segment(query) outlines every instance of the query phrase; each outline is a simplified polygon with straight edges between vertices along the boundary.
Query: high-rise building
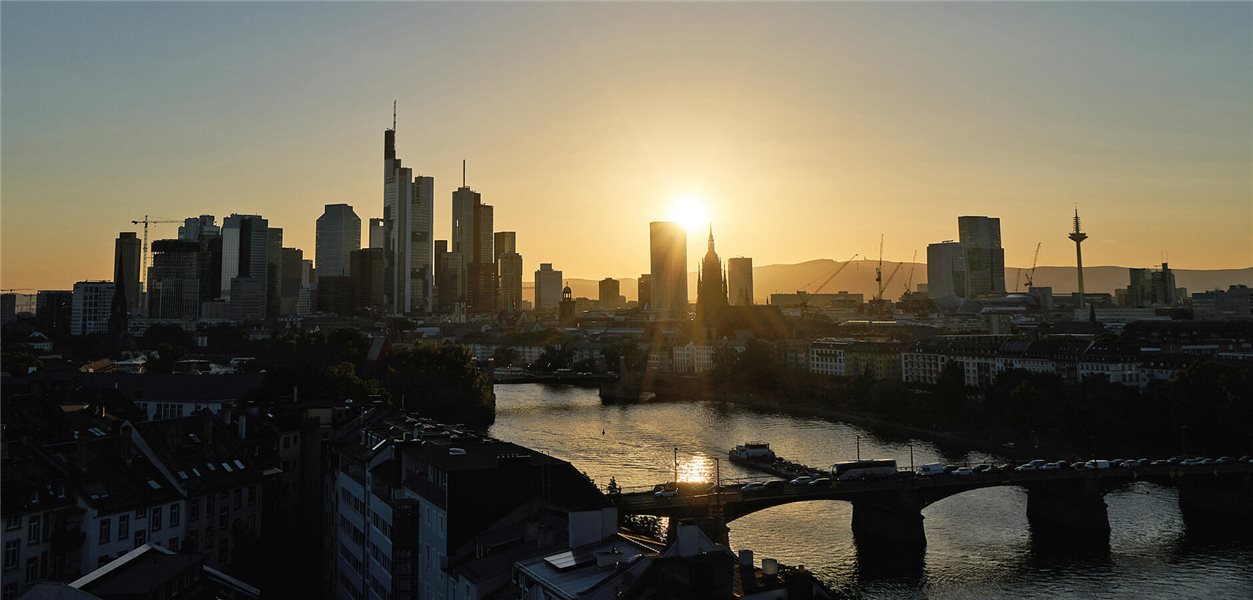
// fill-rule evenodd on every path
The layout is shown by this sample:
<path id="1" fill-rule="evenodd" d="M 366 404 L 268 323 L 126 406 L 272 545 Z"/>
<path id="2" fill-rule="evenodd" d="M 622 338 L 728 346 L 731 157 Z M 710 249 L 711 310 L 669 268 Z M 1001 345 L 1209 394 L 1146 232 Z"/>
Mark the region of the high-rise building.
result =
<path id="1" fill-rule="evenodd" d="M 16 321 L 17 294 L 12 292 L 8 293 L 0 294 L 0 323 L 8 324 Z"/>
<path id="2" fill-rule="evenodd" d="M 517 251 L 516 244 L 516 232 L 496 232 L 494 235 L 494 242 L 493 255 L 494 261 L 504 254 Z"/>
<path id="3" fill-rule="evenodd" d="M 1172 306 L 1178 303 L 1180 299 L 1175 286 L 1175 277 L 1173 271 L 1170 270 L 1168 263 L 1163 262 L 1160 269 L 1151 273 L 1150 278 L 1152 293 L 1152 303 L 1163 306 Z"/>
<path id="4" fill-rule="evenodd" d="M 601 307 L 608 308 L 617 308 L 621 306 L 622 301 L 622 297 L 620 293 L 620 283 L 614 278 L 608 277 L 599 281 L 598 288 L 599 293 L 598 300 Z"/>
<path id="5" fill-rule="evenodd" d="M 316 220 L 316 237 L 315 258 L 316 266 L 324 276 L 348 276 L 350 255 L 360 248 L 361 221 L 349 204 L 325 204 L 324 213 Z"/>
<path id="6" fill-rule="evenodd" d="M 267 232 L 267 244 L 266 253 L 267 265 L 266 288 L 266 317 L 278 317 L 281 313 L 281 309 L 282 257 L 283 230 L 279 228 L 269 228 Z"/>
<path id="7" fill-rule="evenodd" d="M 494 241 L 494 207 L 481 202 L 481 194 L 466 186 L 463 180 L 463 186 L 454 191 L 452 197 L 452 252 L 459 252 L 466 277 L 458 294 L 459 300 L 466 302 L 470 311 L 478 313 L 492 313 L 496 310 L 498 269 L 495 264 Z"/>
<path id="8" fill-rule="evenodd" d="M 135 232 L 121 232 L 115 242 L 115 259 L 114 270 L 115 294 L 120 294 L 125 303 L 125 309 L 131 313 L 138 313 L 142 304 L 142 291 L 140 278 L 142 243 Z"/>
<path id="9" fill-rule="evenodd" d="M 370 218 L 369 221 L 368 247 L 381 249 L 385 248 L 385 231 L 384 220 L 380 218 Z"/>
<path id="10" fill-rule="evenodd" d="M 1133 268 L 1129 270 L 1129 285 L 1126 292 L 1125 301 L 1125 305 L 1132 307 L 1145 307 L 1151 305 L 1153 301 L 1153 288 L 1152 281 L 1149 269 L 1139 268 Z"/>
<path id="11" fill-rule="evenodd" d="M 185 219 L 184 224 L 178 228 L 178 239 L 184 241 L 199 241 L 220 236 L 221 234 L 221 229 L 215 222 L 215 217 L 212 215 L 201 215 L 198 217 L 193 217 Z"/>
<path id="12" fill-rule="evenodd" d="M 268 285 L 271 275 L 270 247 L 272 243 L 267 220 L 257 215 L 244 215 L 232 214 L 224 220 L 222 231 L 221 291 L 220 298 L 229 304 L 230 318 L 241 321 L 263 319 L 266 315 L 268 304 Z M 281 252 L 281 233 L 277 240 Z M 274 274 L 276 282 L 278 273 L 276 268 Z"/>
<path id="13" fill-rule="evenodd" d="M 727 267 L 727 282 L 729 303 L 734 306 L 746 306 L 754 304 L 753 268 L 752 259 L 745 257 L 728 258 Z"/>
<path id="14" fill-rule="evenodd" d="M 155 319 L 193 320 L 199 318 L 200 308 L 201 243 L 193 240 L 157 240 L 152 243 L 152 265 L 149 272 L 148 289 L 148 317 Z"/>
<path id="15" fill-rule="evenodd" d="M 962 245 L 953 241 L 946 241 L 929 245 L 927 251 L 927 267 L 928 293 L 931 298 L 936 299 L 952 296 L 964 297 L 966 290 L 966 279 L 965 256 Z"/>
<path id="16" fill-rule="evenodd" d="M 537 314 L 541 314 L 553 312 L 557 309 L 561 298 L 561 293 L 563 286 L 562 271 L 554 270 L 551 263 L 541 263 L 539 270 L 535 271 L 534 287 L 535 297 L 535 310 Z"/>
<path id="17" fill-rule="evenodd" d="M 721 262 L 716 252 L 714 238 L 711 224 L 709 232 L 707 252 L 702 261 L 698 272 L 697 297 L 697 313 L 707 320 L 717 319 L 717 314 L 728 306 L 728 290 Z"/>
<path id="18" fill-rule="evenodd" d="M 37 329 L 54 340 L 62 339 L 70 334 L 73 305 L 73 292 L 64 290 L 39 290 L 36 296 L 36 325 Z"/>
<path id="19" fill-rule="evenodd" d="M 685 318 L 688 310 L 686 259 L 687 259 L 686 233 L 682 225 L 672 222 L 651 222 L 650 227 L 651 303 L 653 312 L 669 317 Z"/>
<path id="20" fill-rule="evenodd" d="M 350 273 L 351 285 L 354 295 L 353 304 L 354 310 L 369 310 L 381 308 L 384 304 L 384 252 L 382 248 L 365 248 L 352 252 L 350 259 Z"/>
<path id="21" fill-rule="evenodd" d="M 960 216 L 959 221 L 959 240 L 963 248 L 967 278 L 965 293 L 960 295 L 966 298 L 972 298 L 987 294 L 1005 294 L 1004 263 L 1004 251 L 1001 245 L 1000 225 L 999 218 L 980 216 Z"/>
<path id="22" fill-rule="evenodd" d="M 516 232 L 495 232 L 494 237 L 493 256 L 497 271 L 497 310 L 512 314 L 521 311 L 522 297 L 523 260 L 521 255 L 517 253 L 516 240 Z"/>
<path id="23" fill-rule="evenodd" d="M 1084 285 L 1081 243 L 1088 238 L 1087 234 L 1081 231 L 1081 222 L 1076 208 L 1074 213 L 1073 222 L 1073 230 L 1068 236 L 1069 239 L 1075 242 L 1076 247 L 1077 267 L 1077 275 L 1079 306 L 1080 310 L 1084 308 L 1086 304 L 1086 299 Z"/>
<path id="24" fill-rule="evenodd" d="M 280 287 L 280 315 L 291 316 L 296 314 L 301 287 L 305 283 L 303 271 L 303 249 L 284 247 L 282 251 L 282 263 Z"/>
<path id="25" fill-rule="evenodd" d="M 637 298 L 638 306 L 642 309 L 651 309 L 652 301 L 652 295 L 651 274 L 641 274 L 637 280 Z"/>
<path id="26" fill-rule="evenodd" d="M 76 336 L 96 334 L 103 334 L 108 332 L 114 293 L 114 282 L 106 281 L 83 281 L 74 284 L 71 314 L 70 335 Z"/>
<path id="27" fill-rule="evenodd" d="M 384 205 L 383 214 L 386 285 L 385 290 L 386 302 L 394 314 L 429 313 L 432 309 L 434 283 L 433 278 L 433 178 L 413 175 L 412 169 L 401 166 L 402 162 L 396 155 L 396 131 L 394 127 L 385 131 L 384 166 Z"/>

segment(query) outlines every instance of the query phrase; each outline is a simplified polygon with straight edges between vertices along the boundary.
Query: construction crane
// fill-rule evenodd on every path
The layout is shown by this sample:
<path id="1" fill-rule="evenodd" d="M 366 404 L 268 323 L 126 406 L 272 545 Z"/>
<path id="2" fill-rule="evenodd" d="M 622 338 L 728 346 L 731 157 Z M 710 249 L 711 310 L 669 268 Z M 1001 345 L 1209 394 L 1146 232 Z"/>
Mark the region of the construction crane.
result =
<path id="1" fill-rule="evenodd" d="M 1032 264 L 1027 276 L 1026 284 L 1028 291 L 1033 287 L 1034 275 L 1037 266 L 1039 253 L 1041 248 L 1042 242 L 1038 242 L 1034 255 Z"/>
<path id="2" fill-rule="evenodd" d="M 912 294 L 912 285 L 913 277 L 916 267 L 916 263 L 917 251 L 915 250 L 911 259 L 911 269 L 909 275 L 905 284 L 905 294 Z"/>
<path id="3" fill-rule="evenodd" d="M 800 312 L 802 319 L 807 318 L 809 301 L 813 296 L 817 294 L 829 284 L 839 273 L 856 259 L 858 255 L 856 253 L 847 261 L 841 264 L 817 286 L 813 292 L 806 293 L 799 303 Z"/>
<path id="4" fill-rule="evenodd" d="M 903 264 L 899 262 L 889 275 L 886 281 L 883 278 L 883 235 L 881 234 L 880 250 L 878 263 L 876 270 L 875 280 L 877 285 L 877 293 L 874 299 L 877 302 L 881 300 L 886 289 Z"/>
<path id="5" fill-rule="evenodd" d="M 184 221 L 176 220 L 166 220 L 152 219 L 146 214 L 142 220 L 132 220 L 131 223 L 137 225 L 142 223 L 144 225 L 142 246 L 141 251 L 141 261 L 139 277 L 141 282 L 146 282 L 146 270 L 147 260 L 150 249 L 148 240 L 149 236 L 149 224 L 168 224 L 181 223 Z"/>
<path id="6" fill-rule="evenodd" d="M 883 294 L 890 285 L 890 284 L 903 265 L 903 263 L 897 263 L 879 288 L 878 294 L 874 300 L 878 301 L 882 300 Z"/>

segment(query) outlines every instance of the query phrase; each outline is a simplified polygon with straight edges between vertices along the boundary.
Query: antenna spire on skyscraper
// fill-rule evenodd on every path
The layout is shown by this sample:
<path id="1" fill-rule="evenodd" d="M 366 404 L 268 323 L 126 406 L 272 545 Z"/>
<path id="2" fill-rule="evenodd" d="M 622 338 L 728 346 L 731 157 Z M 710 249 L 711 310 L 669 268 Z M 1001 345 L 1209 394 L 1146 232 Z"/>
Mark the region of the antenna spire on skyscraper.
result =
<path id="1" fill-rule="evenodd" d="M 397 102 L 394 98 L 393 105 L 393 131 L 397 130 L 396 129 L 397 121 Z"/>
<path id="2" fill-rule="evenodd" d="M 466 161 L 467 160 L 463 159 L 463 183 L 462 188 L 466 187 Z"/>

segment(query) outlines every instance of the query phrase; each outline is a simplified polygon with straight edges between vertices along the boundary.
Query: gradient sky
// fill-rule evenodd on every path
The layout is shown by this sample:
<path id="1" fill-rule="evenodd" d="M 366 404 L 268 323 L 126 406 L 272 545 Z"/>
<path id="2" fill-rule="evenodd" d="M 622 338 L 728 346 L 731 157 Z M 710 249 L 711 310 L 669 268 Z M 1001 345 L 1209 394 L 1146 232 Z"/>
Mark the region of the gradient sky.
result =
<path id="1" fill-rule="evenodd" d="M 77 279 L 111 279 L 112 239 L 145 214 L 176 219 L 198 214 L 260 213 L 285 231 L 285 244 L 313 253 L 314 222 L 326 203 L 349 202 L 363 221 L 381 215 L 382 135 L 399 100 L 398 149 L 406 164 L 436 179 L 436 238 L 448 237 L 450 194 L 460 181 L 460 160 L 469 159 L 469 183 L 494 207 L 497 230 L 516 230 L 527 275 L 544 261 L 574 277 L 632 276 L 648 271 L 648 221 L 664 219 L 677 198 L 695 194 L 709 207 L 722 257 L 750 255 L 758 265 L 875 254 L 881 232 L 888 260 L 924 259 L 926 243 L 956 238 L 958 214 L 999 215 L 1008 266 L 1028 265 L 1039 240 L 1042 264 L 1072 264 L 1068 217 L 1077 202 L 1091 237 L 1085 245 L 1086 265 L 1148 266 L 1168 254 L 1175 268 L 1225 268 L 1253 266 L 1253 3 L 701 4 L 557 4 L 3 3 L 0 7 L 0 235 L 0 288 L 67 288 Z M 154 239 L 175 236 L 174 225 L 154 226 Z M 704 236 L 689 241 L 694 269 Z"/>

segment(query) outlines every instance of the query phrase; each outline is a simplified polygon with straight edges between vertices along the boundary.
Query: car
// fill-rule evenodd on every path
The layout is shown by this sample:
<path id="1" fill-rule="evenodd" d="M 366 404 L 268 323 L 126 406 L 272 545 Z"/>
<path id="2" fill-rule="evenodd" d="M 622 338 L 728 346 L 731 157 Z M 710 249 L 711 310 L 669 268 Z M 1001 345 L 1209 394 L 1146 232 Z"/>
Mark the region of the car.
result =
<path id="1" fill-rule="evenodd" d="M 1014 465 L 1007 463 L 1003 463 L 995 466 L 995 471 L 1007 471 L 1013 469 Z"/>
<path id="2" fill-rule="evenodd" d="M 810 481 L 808 484 L 809 487 L 828 487 L 832 485 L 832 479 L 825 477 L 820 477 Z"/>
<path id="3" fill-rule="evenodd" d="M 1219 464 L 1219 460 L 1211 458 L 1206 458 L 1199 464 L 1206 465 L 1214 465 Z"/>
<path id="4" fill-rule="evenodd" d="M 742 485 L 744 486 L 740 488 L 742 492 L 749 492 L 760 491 L 765 489 L 765 484 L 758 482 L 752 482 Z"/>
<path id="5" fill-rule="evenodd" d="M 1018 472 L 1022 472 L 1035 471 L 1039 468 L 1030 463 L 1026 463 L 1018 466 L 1014 470 Z"/>
<path id="6" fill-rule="evenodd" d="M 1038 469 L 1049 461 L 1042 459 L 1035 459 L 1026 464 L 1032 465 Z"/>
<path id="7" fill-rule="evenodd" d="M 1124 460 L 1118 467 L 1131 469 L 1139 467 L 1139 461 L 1132 459 L 1128 460 Z"/>
<path id="8" fill-rule="evenodd" d="M 654 493 L 655 497 L 660 498 L 666 499 L 676 497 L 679 493 L 678 489 L 672 488 L 667 488 L 658 491 Z"/>
<path id="9" fill-rule="evenodd" d="M 1167 460 L 1158 459 L 1156 460 L 1151 461 L 1150 465 L 1153 466 L 1163 466 L 1168 464 Z"/>
<path id="10" fill-rule="evenodd" d="M 952 475 L 957 476 L 967 476 L 972 474 L 973 470 L 969 467 L 963 467 L 956 468 L 952 473 Z"/>
<path id="11" fill-rule="evenodd" d="M 961 467 L 959 466 L 961 465 L 946 465 L 944 468 L 944 473 L 949 474 L 950 474 L 954 471 Z"/>
<path id="12" fill-rule="evenodd" d="M 1070 464 L 1070 468 L 1078 470 L 1079 469 L 1085 469 L 1086 463 L 1081 461 L 1077 461 Z"/>
<path id="13" fill-rule="evenodd" d="M 1236 462 L 1243 463 L 1250 462 L 1253 458 L 1247 455 L 1243 456 L 1236 460 L 1238 461 Z"/>
<path id="14" fill-rule="evenodd" d="M 1061 469 L 1059 463 L 1055 462 L 1049 462 L 1039 466 L 1039 470 L 1046 471 L 1057 470 Z"/>
<path id="15" fill-rule="evenodd" d="M 1174 456 L 1166 459 L 1166 464 L 1178 464 L 1184 461 L 1186 457 L 1178 456 Z"/>
<path id="16" fill-rule="evenodd" d="M 1228 464 L 1236 462 L 1234 457 L 1227 456 L 1223 456 L 1216 460 L 1221 464 Z"/>
<path id="17" fill-rule="evenodd" d="M 945 473 L 945 466 L 941 463 L 929 463 L 918 466 L 917 473 L 920 476 L 926 476 L 939 475 Z"/>
<path id="18" fill-rule="evenodd" d="M 808 476 L 800 476 L 793 479 L 788 483 L 793 486 L 804 486 L 809 484 L 813 479 L 812 477 Z"/>
<path id="19" fill-rule="evenodd" d="M 766 489 L 776 489 L 785 486 L 788 482 L 781 480 L 770 480 L 763 484 Z"/>
<path id="20" fill-rule="evenodd" d="M 1127 460 L 1119 458 L 1120 459 L 1114 459 L 1109 461 L 1110 467 L 1119 467 Z"/>
<path id="21" fill-rule="evenodd" d="M 979 473 L 983 473 L 991 471 L 993 469 L 992 465 L 986 464 L 978 464 L 971 468 L 972 472 Z"/>
<path id="22" fill-rule="evenodd" d="M 1090 460 L 1085 463 L 1085 469 L 1099 470 L 1108 469 L 1112 466 L 1111 465 L 1110 461 L 1104 460 Z"/>

